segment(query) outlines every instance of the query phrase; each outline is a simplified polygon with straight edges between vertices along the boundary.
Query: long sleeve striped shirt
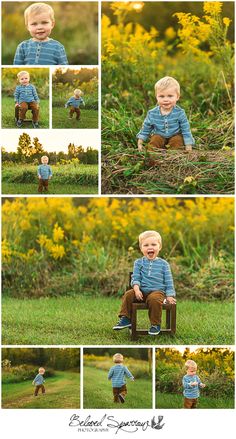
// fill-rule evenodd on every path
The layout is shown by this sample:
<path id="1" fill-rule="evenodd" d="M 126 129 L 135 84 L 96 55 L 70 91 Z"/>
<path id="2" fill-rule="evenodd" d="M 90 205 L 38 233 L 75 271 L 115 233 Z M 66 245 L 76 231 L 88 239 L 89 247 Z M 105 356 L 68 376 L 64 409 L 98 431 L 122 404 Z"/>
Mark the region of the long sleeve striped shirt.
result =
<path id="1" fill-rule="evenodd" d="M 52 176 L 52 171 L 50 166 L 46 164 L 46 165 L 43 164 L 38 166 L 38 177 L 40 177 L 44 180 L 46 180 L 50 177 Z"/>
<path id="2" fill-rule="evenodd" d="M 120 387 L 127 383 L 125 377 L 129 378 L 134 379 L 134 378 L 132 374 L 128 369 L 127 367 L 122 364 L 118 364 L 116 365 L 111 367 L 108 374 L 108 379 L 111 380 L 112 380 L 112 387 Z"/>
<path id="3" fill-rule="evenodd" d="M 195 142 L 192 136 L 189 123 L 186 114 L 184 110 L 178 106 L 175 106 L 170 113 L 166 115 L 162 115 L 159 106 L 157 106 L 148 112 L 143 124 L 142 128 L 137 135 L 137 138 L 141 139 L 146 141 L 150 135 L 158 134 L 164 138 L 169 138 L 177 134 L 182 134 L 184 141 L 184 145 L 193 145 Z"/>
<path id="4" fill-rule="evenodd" d="M 200 389 L 200 384 L 202 384 L 200 378 L 196 375 L 191 376 L 186 374 L 183 378 L 182 382 L 183 386 L 183 395 L 187 398 L 198 398 L 200 394 L 199 387 Z M 195 386 L 191 386 L 191 382 L 196 382 L 199 384 Z"/>
<path id="5" fill-rule="evenodd" d="M 131 281 L 131 286 L 138 285 L 141 291 L 145 294 L 151 293 L 153 291 L 159 291 L 163 292 L 167 296 L 175 296 L 175 292 L 171 270 L 168 262 L 163 259 L 158 257 L 153 260 L 149 260 L 146 256 L 138 259 L 134 262 L 133 273 Z"/>
<path id="6" fill-rule="evenodd" d="M 37 374 L 33 381 L 34 385 L 42 385 L 45 381 L 42 374 Z"/>
<path id="7" fill-rule="evenodd" d="M 70 106 L 72 106 L 76 108 L 80 107 L 80 105 L 84 105 L 85 104 L 83 99 L 82 97 L 78 98 L 76 98 L 73 96 L 71 97 L 70 97 L 68 101 L 67 101 L 65 105 L 67 106 L 65 107 Z"/>
<path id="8" fill-rule="evenodd" d="M 61 43 L 55 40 L 51 39 L 47 41 L 40 42 L 31 39 L 21 42 L 17 47 L 13 63 L 15 65 L 67 65 L 68 62 L 64 47 Z"/>
<path id="9" fill-rule="evenodd" d="M 33 84 L 29 84 L 27 85 L 18 85 L 15 90 L 14 95 L 15 102 L 20 103 L 25 102 L 29 103 L 34 101 L 38 103 L 39 101 L 39 99 L 35 86 L 31 85 Z"/>

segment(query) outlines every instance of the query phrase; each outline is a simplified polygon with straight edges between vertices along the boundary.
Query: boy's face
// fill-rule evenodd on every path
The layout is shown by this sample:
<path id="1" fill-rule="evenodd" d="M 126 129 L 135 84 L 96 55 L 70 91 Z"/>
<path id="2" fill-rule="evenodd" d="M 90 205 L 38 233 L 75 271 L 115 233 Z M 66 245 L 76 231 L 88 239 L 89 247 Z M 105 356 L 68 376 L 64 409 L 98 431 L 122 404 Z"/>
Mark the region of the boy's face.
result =
<path id="1" fill-rule="evenodd" d="M 196 373 L 196 368 L 188 368 L 187 371 L 187 375 L 194 376 Z"/>
<path id="2" fill-rule="evenodd" d="M 29 14 L 27 28 L 34 41 L 38 41 L 40 42 L 47 41 L 50 35 L 55 23 L 50 17 L 50 15 L 46 12 L 42 12 L 38 14 Z"/>
<path id="3" fill-rule="evenodd" d="M 161 246 L 158 240 L 155 236 L 151 236 L 143 240 L 140 246 L 141 251 L 145 257 L 146 257 L 150 260 L 151 260 L 155 259 L 158 255 L 161 248 Z"/>
<path id="4" fill-rule="evenodd" d="M 48 158 L 42 158 L 41 160 L 42 164 L 48 164 Z"/>
<path id="5" fill-rule="evenodd" d="M 157 90 L 156 97 L 157 101 L 161 109 L 162 109 L 165 111 L 171 111 L 176 104 L 179 99 L 179 96 L 177 92 L 175 87 L 173 86 L 174 87 L 169 87 L 165 89 L 158 91 Z"/>
<path id="6" fill-rule="evenodd" d="M 21 75 L 19 78 L 19 83 L 22 85 L 28 85 L 30 81 L 30 78 L 28 74 L 23 74 L 25 75 Z"/>

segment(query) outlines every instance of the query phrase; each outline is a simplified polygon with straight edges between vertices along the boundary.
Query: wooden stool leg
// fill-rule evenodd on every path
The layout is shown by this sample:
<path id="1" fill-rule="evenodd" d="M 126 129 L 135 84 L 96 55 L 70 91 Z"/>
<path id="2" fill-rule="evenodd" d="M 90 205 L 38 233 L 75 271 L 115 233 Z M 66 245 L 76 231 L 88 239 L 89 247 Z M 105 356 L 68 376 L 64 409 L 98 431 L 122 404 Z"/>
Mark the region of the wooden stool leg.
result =
<path id="1" fill-rule="evenodd" d="M 173 336 L 176 332 L 176 305 L 174 304 L 172 304 L 171 309 L 171 333 Z"/>
<path id="2" fill-rule="evenodd" d="M 137 310 L 136 306 L 133 305 L 132 308 L 131 325 L 131 340 L 136 340 L 138 339 L 137 330 Z"/>
<path id="3" fill-rule="evenodd" d="M 170 309 L 166 309 L 166 329 L 171 329 L 171 311 Z"/>

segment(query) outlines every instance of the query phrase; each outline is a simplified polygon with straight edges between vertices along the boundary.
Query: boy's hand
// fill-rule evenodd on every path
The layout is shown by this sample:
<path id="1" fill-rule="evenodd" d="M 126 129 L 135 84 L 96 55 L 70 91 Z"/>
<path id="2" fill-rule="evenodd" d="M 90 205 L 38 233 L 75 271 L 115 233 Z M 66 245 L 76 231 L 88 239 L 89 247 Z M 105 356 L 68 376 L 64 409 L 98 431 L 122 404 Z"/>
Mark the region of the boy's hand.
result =
<path id="1" fill-rule="evenodd" d="M 143 300 L 143 295 L 138 285 L 134 285 L 134 287 L 133 287 L 136 299 L 139 301 Z"/>
<path id="2" fill-rule="evenodd" d="M 15 107 L 21 106 L 19 104 L 19 103 L 15 103 Z"/>
<path id="3" fill-rule="evenodd" d="M 200 383 L 200 387 L 203 388 L 206 386 L 204 383 Z"/>
<path id="4" fill-rule="evenodd" d="M 65 108 L 67 108 L 67 105 L 65 103 Z"/>
<path id="5" fill-rule="evenodd" d="M 143 147 L 143 140 L 142 139 L 138 139 L 138 145 L 137 143 L 138 147 L 138 150 L 141 151 L 142 151 Z"/>
<path id="6" fill-rule="evenodd" d="M 166 297 L 167 302 L 171 304 L 175 304 L 176 303 L 176 299 L 174 297 L 170 296 L 171 297 Z"/>
<path id="7" fill-rule="evenodd" d="M 195 382 L 191 382 L 190 385 L 193 386 L 197 386 L 198 384 L 196 381 Z"/>
<path id="8" fill-rule="evenodd" d="M 192 151 L 192 145 L 185 145 L 185 148 L 186 152 Z"/>

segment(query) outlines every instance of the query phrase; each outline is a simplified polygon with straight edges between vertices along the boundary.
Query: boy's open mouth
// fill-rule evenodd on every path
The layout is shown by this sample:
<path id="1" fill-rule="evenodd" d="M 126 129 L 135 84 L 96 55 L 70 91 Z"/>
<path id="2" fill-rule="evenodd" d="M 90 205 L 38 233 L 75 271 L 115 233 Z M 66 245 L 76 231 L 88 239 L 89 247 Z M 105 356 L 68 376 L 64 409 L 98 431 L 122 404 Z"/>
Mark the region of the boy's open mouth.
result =
<path id="1" fill-rule="evenodd" d="M 148 250 L 147 254 L 149 258 L 153 258 L 155 255 L 155 254 L 154 250 Z"/>

